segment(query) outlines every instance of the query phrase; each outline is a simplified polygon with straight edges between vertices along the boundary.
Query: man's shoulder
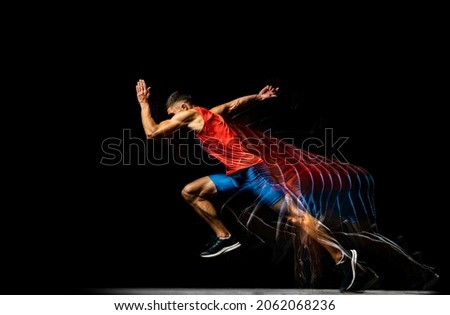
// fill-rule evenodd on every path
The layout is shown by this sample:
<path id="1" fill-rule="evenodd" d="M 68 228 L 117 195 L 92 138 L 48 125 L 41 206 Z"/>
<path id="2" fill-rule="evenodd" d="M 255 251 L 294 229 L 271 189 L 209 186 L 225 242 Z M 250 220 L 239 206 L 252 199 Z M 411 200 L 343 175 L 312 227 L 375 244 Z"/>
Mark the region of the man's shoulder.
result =
<path id="1" fill-rule="evenodd" d="M 192 109 L 197 110 L 206 111 L 210 111 L 210 110 L 202 106 L 200 106 L 196 105 L 192 107 Z"/>
<path id="2" fill-rule="evenodd" d="M 211 114 L 215 114 L 214 112 L 207 108 L 200 106 L 195 106 L 191 109 L 197 113 L 202 114 L 200 115 Z"/>

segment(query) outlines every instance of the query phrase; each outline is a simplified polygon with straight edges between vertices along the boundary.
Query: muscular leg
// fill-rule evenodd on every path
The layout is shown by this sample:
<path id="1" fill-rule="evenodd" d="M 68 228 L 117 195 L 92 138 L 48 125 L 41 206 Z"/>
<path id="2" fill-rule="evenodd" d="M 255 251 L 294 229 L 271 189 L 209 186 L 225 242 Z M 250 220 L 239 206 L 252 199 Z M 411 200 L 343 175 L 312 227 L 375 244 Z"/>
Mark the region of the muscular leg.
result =
<path id="1" fill-rule="evenodd" d="M 313 216 L 297 207 L 297 205 L 293 202 L 289 196 L 285 196 L 270 208 L 279 213 L 282 209 L 282 207 L 286 207 L 286 212 L 285 216 L 290 223 L 300 228 L 312 238 L 324 247 L 337 264 L 342 259 L 345 252 L 341 245 L 332 237 L 322 223 Z"/>
<path id="2" fill-rule="evenodd" d="M 198 179 L 186 185 L 182 191 L 182 196 L 205 221 L 214 231 L 217 237 L 226 237 L 231 234 L 220 219 L 214 206 L 208 199 L 217 195 L 217 190 L 214 184 L 209 177 L 206 176 Z"/>

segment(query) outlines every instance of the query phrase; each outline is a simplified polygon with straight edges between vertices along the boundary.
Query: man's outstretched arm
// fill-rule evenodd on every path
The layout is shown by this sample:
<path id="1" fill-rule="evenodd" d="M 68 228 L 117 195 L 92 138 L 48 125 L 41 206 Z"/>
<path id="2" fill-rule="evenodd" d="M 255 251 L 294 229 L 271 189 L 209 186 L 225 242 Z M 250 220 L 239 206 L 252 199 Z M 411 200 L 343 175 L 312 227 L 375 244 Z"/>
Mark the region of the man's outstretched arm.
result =
<path id="1" fill-rule="evenodd" d="M 141 119 L 144 130 L 147 138 L 160 138 L 169 135 L 175 131 L 187 125 L 191 120 L 191 113 L 187 112 L 180 113 L 176 115 L 171 119 L 162 121 L 160 123 L 156 123 L 152 116 L 149 100 L 150 98 L 150 87 L 147 87 L 144 80 L 138 80 L 136 87 L 136 92 L 138 101 L 141 107 Z"/>
<path id="2" fill-rule="evenodd" d="M 244 96 L 223 104 L 217 106 L 210 109 L 213 112 L 222 115 L 226 115 L 234 112 L 243 108 L 252 103 L 265 100 L 271 98 L 277 97 L 277 95 L 279 88 L 275 88 L 269 85 L 267 85 L 257 94 L 250 95 Z"/>

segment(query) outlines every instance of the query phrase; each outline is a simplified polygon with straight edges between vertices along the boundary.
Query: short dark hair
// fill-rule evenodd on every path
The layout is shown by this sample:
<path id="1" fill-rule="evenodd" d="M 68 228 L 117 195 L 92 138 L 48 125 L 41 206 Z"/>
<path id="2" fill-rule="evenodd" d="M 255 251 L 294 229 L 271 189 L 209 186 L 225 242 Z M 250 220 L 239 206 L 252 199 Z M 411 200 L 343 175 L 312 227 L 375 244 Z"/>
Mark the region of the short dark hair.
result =
<path id="1" fill-rule="evenodd" d="M 166 102 L 166 109 L 170 108 L 170 107 L 177 102 L 182 101 L 187 103 L 190 105 L 192 101 L 192 98 L 190 94 L 184 93 L 179 91 L 175 91 L 169 96 Z"/>

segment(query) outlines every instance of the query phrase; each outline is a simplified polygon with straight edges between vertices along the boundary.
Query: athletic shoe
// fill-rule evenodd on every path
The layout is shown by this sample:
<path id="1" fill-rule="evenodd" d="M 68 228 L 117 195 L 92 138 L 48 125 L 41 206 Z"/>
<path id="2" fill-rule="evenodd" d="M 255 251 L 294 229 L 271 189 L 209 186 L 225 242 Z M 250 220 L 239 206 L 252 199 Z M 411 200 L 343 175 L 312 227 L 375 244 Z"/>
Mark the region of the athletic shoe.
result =
<path id="1" fill-rule="evenodd" d="M 350 252 L 350 257 L 345 256 L 341 263 L 336 264 L 340 270 L 342 275 L 342 279 L 340 289 L 341 292 L 361 292 L 372 287 L 376 284 L 379 279 L 378 275 L 373 271 L 369 268 L 365 266 L 361 263 L 357 261 L 357 254 L 356 250 L 351 249 Z"/>
<path id="2" fill-rule="evenodd" d="M 209 246 L 205 251 L 201 252 L 200 256 L 206 258 L 215 257 L 225 253 L 233 250 L 236 249 L 241 246 L 240 242 L 236 240 L 237 239 L 233 236 L 228 237 L 230 238 L 223 238 L 215 237 L 213 241 L 206 246 Z"/>

